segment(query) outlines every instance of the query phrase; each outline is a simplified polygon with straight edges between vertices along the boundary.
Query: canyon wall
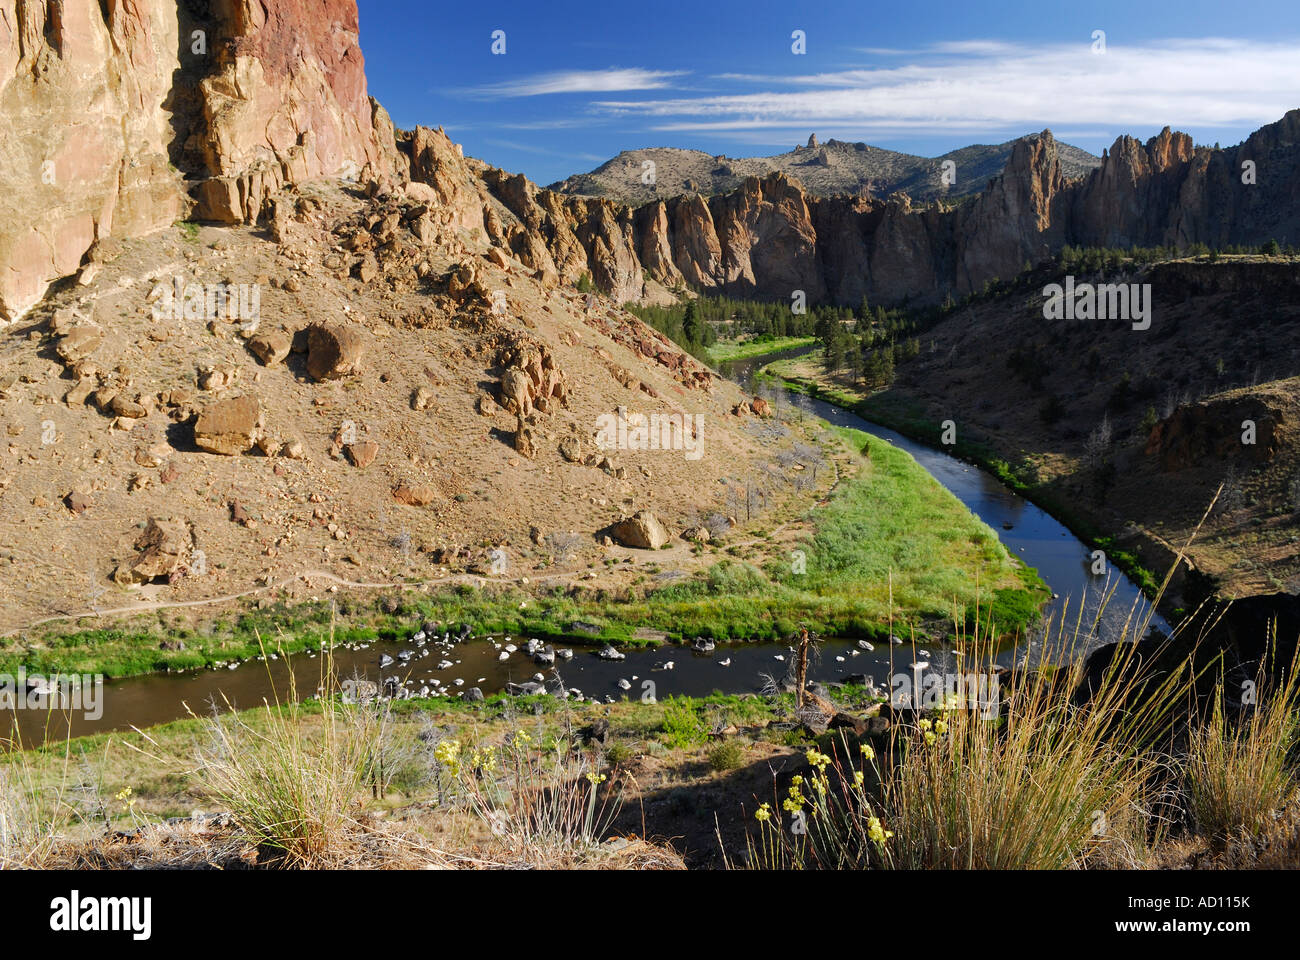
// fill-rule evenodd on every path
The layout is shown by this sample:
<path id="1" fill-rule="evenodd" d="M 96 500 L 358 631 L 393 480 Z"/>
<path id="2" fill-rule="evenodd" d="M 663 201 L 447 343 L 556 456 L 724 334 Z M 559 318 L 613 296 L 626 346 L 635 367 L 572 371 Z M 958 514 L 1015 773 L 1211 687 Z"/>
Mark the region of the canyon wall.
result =
<path id="1" fill-rule="evenodd" d="M 230 221 L 257 219 L 269 194 L 282 184 L 325 174 L 401 175 L 386 114 L 368 98 L 354 0 L 110 0 L 0 0 L 0 322 L 15 318 L 41 298 L 51 281 L 76 272 L 92 243 L 105 236 L 138 236 L 188 216 Z"/>
<path id="2" fill-rule="evenodd" d="M 349 176 L 384 189 L 414 180 L 427 186 L 442 223 L 503 247 L 545 280 L 570 283 L 588 273 L 597 287 L 621 303 L 647 295 L 647 281 L 733 295 L 785 299 L 801 289 L 809 302 L 925 303 L 965 294 L 1056 252 L 1062 245 L 1226 244 L 1300 240 L 1300 111 L 1292 111 L 1233 149 L 1194 148 L 1188 136 L 1165 131 L 1144 144 L 1122 136 L 1086 178 L 1066 179 L 1051 132 L 1017 142 L 1004 171 L 974 198 L 955 206 L 913 207 L 907 196 L 816 198 L 783 173 L 745 180 L 737 190 L 707 198 L 689 194 L 635 208 L 613 202 L 558 194 L 464 156 L 439 130 L 396 133 L 385 111 L 368 96 L 354 0 L 0 0 L 0 323 L 21 316 L 56 279 L 76 273 L 92 243 L 105 236 L 138 236 L 184 218 L 224 222 L 258 221 L 280 188 L 321 176 Z M 1253 162 L 1255 183 L 1242 183 L 1245 161 Z"/>
<path id="3" fill-rule="evenodd" d="M 747 180 L 735 191 L 710 197 L 686 195 L 632 209 L 607 200 L 566 197 L 480 164 L 481 202 L 500 207 L 487 223 L 488 234 L 531 268 L 571 281 L 587 271 L 600 289 L 622 302 L 643 296 L 647 278 L 671 288 L 684 283 L 706 293 L 785 299 L 801 289 L 810 302 L 928 303 L 978 290 L 990 279 L 1009 278 L 1067 245 L 1120 247 L 1249 244 L 1300 241 L 1300 111 L 1294 111 L 1230 149 L 1195 148 L 1187 135 L 1165 130 L 1145 143 L 1121 136 L 1089 175 L 1072 181 L 1062 175 L 1057 145 L 1050 131 L 1017 142 L 1005 170 L 974 198 L 957 206 L 929 205 L 914 209 L 908 196 L 815 198 L 782 173 Z M 1253 163 L 1254 183 L 1243 182 L 1246 161 Z"/>

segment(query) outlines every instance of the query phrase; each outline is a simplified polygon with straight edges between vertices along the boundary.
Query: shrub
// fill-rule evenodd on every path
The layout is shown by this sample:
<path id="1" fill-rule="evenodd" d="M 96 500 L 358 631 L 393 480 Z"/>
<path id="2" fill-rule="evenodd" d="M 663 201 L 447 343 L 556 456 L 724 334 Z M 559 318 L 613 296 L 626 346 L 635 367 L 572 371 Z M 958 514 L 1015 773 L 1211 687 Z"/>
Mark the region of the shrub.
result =
<path id="1" fill-rule="evenodd" d="M 320 724 L 305 723 L 306 712 L 292 684 L 284 706 L 268 704 L 250 716 L 232 711 L 208 720 L 209 741 L 198 749 L 197 777 L 230 811 L 235 822 L 257 845 L 280 850 L 287 866 L 312 868 L 338 865 L 346 859 L 356 814 L 370 791 L 380 793 L 399 764 L 386 757 L 387 709 L 376 705 L 342 702 L 328 656 L 323 668 Z"/>
<path id="2" fill-rule="evenodd" d="M 622 806 L 621 784 L 599 771 L 587 755 L 571 748 L 567 740 L 537 747 L 526 730 L 516 729 L 503 744 L 462 750 L 459 741 L 444 741 L 440 746 L 444 758 L 455 758 L 452 772 L 471 809 L 490 829 L 494 848 L 511 863 L 540 868 L 556 868 L 576 865 L 596 853 Z"/>
<path id="3" fill-rule="evenodd" d="M 734 770 L 743 766 L 745 759 L 745 751 L 743 745 L 735 739 L 726 739 L 715 745 L 709 752 L 708 759 L 711 769 L 718 772 L 724 772 Z"/>
<path id="4" fill-rule="evenodd" d="M 669 698 L 663 702 L 663 718 L 660 728 L 660 740 L 670 749 L 690 748 L 706 742 L 708 731 L 703 719 L 689 699 Z"/>

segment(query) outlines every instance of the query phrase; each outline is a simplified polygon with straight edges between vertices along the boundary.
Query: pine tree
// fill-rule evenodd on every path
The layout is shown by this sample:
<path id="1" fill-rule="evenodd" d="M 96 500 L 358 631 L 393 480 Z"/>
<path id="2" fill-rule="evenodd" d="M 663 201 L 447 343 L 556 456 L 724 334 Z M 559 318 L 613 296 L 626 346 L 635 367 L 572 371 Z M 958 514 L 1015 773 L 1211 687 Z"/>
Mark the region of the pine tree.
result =
<path id="1" fill-rule="evenodd" d="M 695 300 L 690 300 L 687 304 L 682 322 L 682 329 L 683 339 L 688 343 L 692 344 L 699 343 L 701 339 L 701 323 L 699 317 L 699 309 Z"/>

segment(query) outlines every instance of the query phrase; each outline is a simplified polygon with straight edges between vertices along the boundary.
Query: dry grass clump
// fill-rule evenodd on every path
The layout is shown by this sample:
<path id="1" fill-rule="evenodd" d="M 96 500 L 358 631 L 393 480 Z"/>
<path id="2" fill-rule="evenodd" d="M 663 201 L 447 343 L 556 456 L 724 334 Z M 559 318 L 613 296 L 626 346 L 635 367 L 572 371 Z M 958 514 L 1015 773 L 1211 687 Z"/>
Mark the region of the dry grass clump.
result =
<path id="1" fill-rule="evenodd" d="M 809 751 L 812 777 L 795 779 L 778 815 L 766 804 L 758 811 L 760 842 L 751 853 L 751 863 L 764 866 L 927 869 L 1058 869 L 1083 866 L 1102 845 L 1132 862 L 1151 841 L 1150 789 L 1171 761 L 1160 748 L 1190 687 L 1187 666 L 1161 675 L 1135 656 L 1136 645 L 1123 644 L 1100 677 L 1093 677 L 1090 699 L 1081 703 L 1071 696 L 1083 678 L 1082 622 L 1068 632 L 1062 627 L 1033 670 L 995 671 L 997 631 L 978 621 L 968 634 L 959 621 L 955 675 L 974 681 L 933 697 L 940 702 L 897 711 L 881 758 L 865 740 L 855 758 L 849 750 Z M 1132 615 L 1124 629 L 1130 639 L 1146 631 L 1143 619 Z M 976 702 L 975 691 L 983 689 L 985 702 Z"/>
<path id="2" fill-rule="evenodd" d="M 1221 841 L 1255 838 L 1274 825 L 1276 818 L 1295 798 L 1297 781 L 1293 755 L 1300 735 L 1300 647 L 1277 681 L 1270 682 L 1261 663 L 1258 675 L 1243 692 L 1246 700 L 1233 715 L 1228 708 L 1224 679 L 1220 679 L 1213 695 L 1209 717 L 1192 733 L 1182 774 L 1192 824 L 1199 833 Z"/>
<path id="3" fill-rule="evenodd" d="M 319 696 L 312 703 L 312 723 L 304 723 L 309 709 L 298 697 L 292 671 L 284 704 L 265 702 L 256 723 L 232 709 L 206 719 L 208 741 L 197 746 L 195 777 L 230 813 L 234 824 L 259 848 L 276 852 L 283 866 L 301 868 L 343 867 L 353 864 L 358 856 L 356 841 L 365 804 L 384 789 L 390 715 L 385 705 L 377 702 L 350 702 L 343 696 L 329 651 L 332 640 L 323 659 Z"/>
<path id="4" fill-rule="evenodd" d="M 0 869 L 38 868 L 47 866 L 56 848 L 66 834 L 85 820 L 87 806 L 79 795 L 82 786 L 74 775 L 70 745 L 66 744 L 54 776 L 44 775 L 18 740 L 0 740 Z"/>

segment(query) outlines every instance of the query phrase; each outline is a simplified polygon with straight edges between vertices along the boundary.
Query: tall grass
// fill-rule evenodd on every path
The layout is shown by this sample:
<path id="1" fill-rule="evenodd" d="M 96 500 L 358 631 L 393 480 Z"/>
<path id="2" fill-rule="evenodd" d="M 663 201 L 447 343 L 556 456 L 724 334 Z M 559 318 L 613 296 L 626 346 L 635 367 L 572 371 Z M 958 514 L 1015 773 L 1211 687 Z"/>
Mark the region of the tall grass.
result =
<path id="1" fill-rule="evenodd" d="M 39 864 L 55 842 L 61 817 L 58 802 L 51 804 L 48 796 L 39 789 L 33 778 L 31 768 L 23 762 L 23 756 L 20 752 L 0 760 L 0 869 L 11 869 Z"/>
<path id="2" fill-rule="evenodd" d="M 905 725 L 893 744 L 895 769 L 884 780 L 881 797 L 897 841 L 889 846 L 888 865 L 906 869 L 1058 869 L 1083 865 L 1103 845 L 1113 845 L 1109 859 L 1133 860 L 1146 845 L 1150 817 L 1149 798 L 1156 780 L 1170 768 L 1162 747 L 1171 731 L 1175 707 L 1185 702 L 1191 672 L 1185 666 L 1164 677 L 1153 676 L 1136 659 L 1131 645 L 1113 662 L 1085 705 L 1070 699 L 1082 676 L 1082 659 L 1068 659 L 1066 652 L 1050 655 L 1035 671 L 1015 671 L 1003 685 L 1006 715 L 993 721 L 977 709 L 945 710 Z"/>
<path id="3" fill-rule="evenodd" d="M 1189 814 L 1196 831 L 1220 841 L 1236 836 L 1259 837 L 1296 795 L 1297 778 L 1292 754 L 1300 738 L 1300 647 L 1278 680 L 1270 683 L 1264 674 L 1264 662 L 1253 682 L 1254 705 L 1247 703 L 1234 717 L 1225 703 L 1225 680 L 1220 678 L 1213 695 L 1209 716 L 1191 735 L 1183 776 Z"/>
<path id="4" fill-rule="evenodd" d="M 1192 667 L 1187 661 L 1170 668 L 1157 656 L 1139 657 L 1136 643 L 1120 642 L 1106 667 L 1089 677 L 1087 697 L 1077 695 L 1085 678 L 1084 640 L 1097 623 L 1085 624 L 1080 612 L 1071 628 L 1062 619 L 1031 671 L 1024 665 L 985 684 L 991 695 L 975 704 L 970 686 L 891 710 L 893 723 L 876 760 L 874 745 L 863 740 L 866 757 L 853 757 L 852 749 L 810 752 L 812 793 L 798 782 L 780 806 L 784 819 L 769 807 L 760 811 L 760 841 L 751 851 L 751 861 L 765 866 L 878 867 L 909 869 L 1058 869 L 1086 866 L 1093 859 L 1136 865 L 1167 830 L 1168 820 L 1153 809 L 1158 785 L 1173 776 L 1168 746 L 1192 694 Z M 977 616 L 972 631 L 957 619 L 956 676 L 992 677 L 995 669 L 997 630 Z M 1124 624 L 1121 642 L 1140 638 L 1151 620 L 1132 611 Z"/>
<path id="5" fill-rule="evenodd" d="M 346 862 L 357 817 L 381 774 L 380 763 L 386 748 L 387 711 L 368 704 L 345 702 L 340 695 L 331 657 L 324 658 L 319 714 L 309 725 L 290 670 L 290 688 L 284 704 L 264 702 L 258 726 L 234 710 L 211 717 L 207 722 L 209 741 L 199 747 L 196 777 L 229 809 L 235 822 L 258 846 L 280 852 L 284 866 L 306 868 L 338 866 Z"/>
<path id="6" fill-rule="evenodd" d="M 74 797 L 79 785 L 71 774 L 71 744 L 66 740 L 54 774 L 40 772 L 39 766 L 16 736 L 13 740 L 0 740 L 0 869 L 33 868 L 46 863 L 69 829 L 85 819 L 84 806 Z"/>

